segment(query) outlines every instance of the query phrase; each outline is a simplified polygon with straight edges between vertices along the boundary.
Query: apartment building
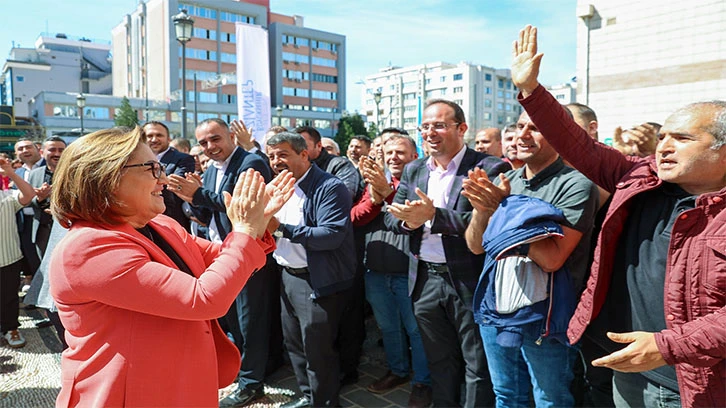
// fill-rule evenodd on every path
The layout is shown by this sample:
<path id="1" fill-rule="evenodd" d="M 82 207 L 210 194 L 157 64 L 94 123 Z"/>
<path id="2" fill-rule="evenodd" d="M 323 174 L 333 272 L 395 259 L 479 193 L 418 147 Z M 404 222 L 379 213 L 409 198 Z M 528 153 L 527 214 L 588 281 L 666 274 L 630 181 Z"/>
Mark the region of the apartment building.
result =
<path id="1" fill-rule="evenodd" d="M 172 108 L 168 111 L 150 106 L 144 109 L 144 115 L 150 119 L 165 121 L 174 132 L 180 130 L 180 118 L 182 77 L 185 76 L 187 95 L 187 129 L 193 129 L 196 122 L 211 117 L 219 117 L 227 121 L 237 119 L 235 22 L 259 25 L 269 31 L 270 69 L 273 124 L 280 123 L 284 126 L 313 125 L 320 128 L 323 135 L 332 135 L 334 121 L 345 107 L 345 37 L 305 27 L 302 16 L 287 16 L 271 12 L 268 0 L 243 1 L 223 0 L 149 0 L 124 17 L 122 22 L 112 30 L 113 44 L 113 95 L 167 101 Z M 186 43 L 186 74 L 182 74 L 182 47 L 176 40 L 172 17 L 184 8 L 195 23 L 192 39 Z"/>
<path id="2" fill-rule="evenodd" d="M 516 121 L 522 110 L 516 99 L 517 90 L 512 83 L 509 69 L 500 69 L 463 62 L 456 64 L 440 62 L 405 67 L 391 66 L 381 69 L 379 73 L 365 77 L 365 92 L 362 98 L 362 107 L 370 123 L 377 123 L 379 129 L 390 127 L 402 127 L 414 135 L 420 120 L 419 106 L 423 106 L 428 99 L 441 98 L 453 101 L 460 105 L 465 113 L 469 130 L 465 136 L 467 142 L 473 139 L 478 129 L 493 127 L 501 127 Z M 380 101 L 376 105 L 376 94 L 380 94 Z"/>

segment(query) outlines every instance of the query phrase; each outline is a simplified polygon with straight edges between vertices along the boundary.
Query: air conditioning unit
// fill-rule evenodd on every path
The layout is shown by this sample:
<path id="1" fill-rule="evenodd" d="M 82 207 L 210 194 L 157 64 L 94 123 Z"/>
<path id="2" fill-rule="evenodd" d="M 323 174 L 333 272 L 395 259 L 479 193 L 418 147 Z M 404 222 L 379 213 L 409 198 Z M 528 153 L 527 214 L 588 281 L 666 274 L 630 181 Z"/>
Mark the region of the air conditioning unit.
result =
<path id="1" fill-rule="evenodd" d="M 318 48 L 314 47 L 313 46 L 312 51 L 318 51 Z"/>
<path id="2" fill-rule="evenodd" d="M 296 77 L 295 82 L 300 83 L 302 82 L 301 79 L 297 78 Z"/>
<path id="3" fill-rule="evenodd" d="M 294 64 L 296 65 L 300 65 L 300 62 L 299 61 L 295 61 Z"/>

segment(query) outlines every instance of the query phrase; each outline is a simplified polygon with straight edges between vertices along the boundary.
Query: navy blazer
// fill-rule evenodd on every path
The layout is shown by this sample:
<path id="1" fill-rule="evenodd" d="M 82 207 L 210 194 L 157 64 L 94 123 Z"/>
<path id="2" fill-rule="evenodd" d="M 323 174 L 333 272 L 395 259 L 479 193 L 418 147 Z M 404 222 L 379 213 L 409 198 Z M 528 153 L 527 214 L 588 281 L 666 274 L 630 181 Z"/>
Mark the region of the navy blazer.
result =
<path id="1" fill-rule="evenodd" d="M 178 151 L 171 147 L 159 160 L 163 164 L 166 166 L 166 175 L 175 174 L 183 178 L 187 172 L 193 173 L 195 170 L 195 162 L 192 156 Z M 190 220 L 185 214 L 182 208 L 184 201 L 172 192 L 165 188 L 162 192 L 166 208 L 164 214 L 176 220 L 182 227 L 188 231 L 190 230 Z"/>
<path id="2" fill-rule="evenodd" d="M 251 168 L 259 172 L 263 177 L 266 183 L 272 179 L 272 173 L 270 167 L 259 155 L 250 153 L 241 148 L 237 147 L 232 154 L 230 161 L 221 181 L 219 190 L 215 192 L 217 170 L 214 166 L 210 166 L 203 176 L 203 187 L 199 188 L 194 194 L 192 202 L 192 208 L 197 218 L 202 222 L 208 225 L 215 219 L 221 229 L 219 233 L 223 241 L 232 228 L 231 223 L 226 213 L 226 208 L 222 191 L 226 191 L 232 194 L 239 174 Z"/>
<path id="3" fill-rule="evenodd" d="M 352 202 L 349 192 L 341 180 L 311 163 L 311 167 L 307 175 L 298 185 L 305 195 L 303 206 L 304 222 L 302 226 L 281 224 L 279 228 L 285 238 L 304 247 L 306 251 L 310 280 L 316 298 L 339 292 L 349 288 L 353 285 L 357 262 L 350 214 Z"/>
<path id="4" fill-rule="evenodd" d="M 509 164 L 496 157 L 475 151 L 467 147 L 449 193 L 447 208 L 437 208 L 431 229 L 432 234 L 441 233 L 446 260 L 452 279 L 462 282 L 473 293 L 483 266 L 484 256 L 471 253 L 468 249 L 464 235 L 471 218 L 473 208 L 467 198 L 461 195 L 463 179 L 467 177 L 468 171 L 476 167 L 483 168 L 491 180 L 512 168 Z M 404 203 L 407 199 L 412 201 L 421 199 L 415 193 L 416 186 L 427 194 L 429 173 L 426 163 L 428 156 L 411 162 L 406 166 L 393 201 L 397 203 Z M 385 220 L 387 228 L 399 233 L 411 234 L 410 242 L 410 250 L 413 256 L 410 260 L 409 273 L 409 293 L 413 291 L 416 279 L 418 258 L 424 227 L 411 231 L 402 227 L 400 220 L 388 213 Z"/>

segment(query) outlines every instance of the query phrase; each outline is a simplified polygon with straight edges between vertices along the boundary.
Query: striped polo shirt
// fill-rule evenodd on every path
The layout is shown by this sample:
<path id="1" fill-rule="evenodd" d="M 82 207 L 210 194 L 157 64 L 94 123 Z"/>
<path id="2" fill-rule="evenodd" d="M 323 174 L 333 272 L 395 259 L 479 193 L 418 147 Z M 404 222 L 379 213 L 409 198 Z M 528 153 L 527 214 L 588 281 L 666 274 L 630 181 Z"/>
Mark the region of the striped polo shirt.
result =
<path id="1" fill-rule="evenodd" d="M 4 267 L 18 261 L 22 258 L 22 253 L 20 249 L 20 244 L 15 216 L 16 212 L 23 207 L 20 203 L 18 199 L 20 192 L 19 190 L 8 190 L 4 191 L 0 191 L 0 267 Z"/>

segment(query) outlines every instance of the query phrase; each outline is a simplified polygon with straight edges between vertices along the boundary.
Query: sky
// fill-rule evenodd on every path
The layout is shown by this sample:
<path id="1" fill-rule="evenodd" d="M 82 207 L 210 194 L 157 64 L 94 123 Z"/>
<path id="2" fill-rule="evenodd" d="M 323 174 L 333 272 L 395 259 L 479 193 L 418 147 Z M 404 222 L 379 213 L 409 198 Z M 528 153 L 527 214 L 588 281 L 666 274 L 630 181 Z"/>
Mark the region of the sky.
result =
<path id="1" fill-rule="evenodd" d="M 511 42 L 516 39 L 519 30 L 529 23 L 539 28 L 540 51 L 545 54 L 539 79 L 543 84 L 552 85 L 569 82 L 575 75 L 576 43 L 576 0 L 340 0 L 270 0 L 271 10 L 276 13 L 303 16 L 305 26 L 346 36 L 347 56 L 346 110 L 360 110 L 362 85 L 356 83 L 387 66 L 407 66 L 441 61 L 455 63 L 463 61 L 499 68 L 508 68 L 511 60 Z M 67 35 L 107 41 L 111 41 L 111 29 L 122 21 L 122 17 L 135 9 L 139 0 L 29 0 L 22 2 L 9 0 L 0 27 L 0 62 L 4 63 L 12 46 L 32 47 L 41 32 L 63 33 Z"/>

